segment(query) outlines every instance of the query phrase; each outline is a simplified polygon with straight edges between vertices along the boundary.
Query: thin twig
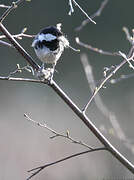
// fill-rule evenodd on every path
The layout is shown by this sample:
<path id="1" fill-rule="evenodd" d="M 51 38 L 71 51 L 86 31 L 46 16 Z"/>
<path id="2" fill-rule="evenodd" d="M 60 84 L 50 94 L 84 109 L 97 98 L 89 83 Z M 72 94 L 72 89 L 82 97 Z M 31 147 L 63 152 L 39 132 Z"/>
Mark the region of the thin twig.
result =
<path id="1" fill-rule="evenodd" d="M 15 2 L 12 2 L 11 6 L 9 6 L 9 7 L 3 14 L 0 18 L 0 22 L 2 23 L 3 21 L 7 16 L 13 9 L 17 8 L 17 7 L 20 3 L 24 1 L 25 0 L 19 0 Z"/>
<path id="2" fill-rule="evenodd" d="M 0 8 L 6 8 L 7 9 L 11 7 L 12 6 L 7 6 L 3 4 L 0 4 Z"/>
<path id="3" fill-rule="evenodd" d="M 115 115 L 115 113 L 111 112 L 105 105 L 102 100 L 99 94 L 99 93 L 95 96 L 94 100 L 97 107 L 107 119 L 109 119 L 110 122 L 116 134 L 116 136 L 115 137 L 122 141 L 125 146 L 130 150 L 133 154 L 134 152 L 133 146 L 134 146 L 131 142 L 126 136 L 120 125 L 120 124 L 117 119 Z M 96 85 L 92 69 L 92 67 L 89 62 L 88 59 L 88 58 L 86 54 L 81 54 L 81 60 L 85 73 L 88 83 L 92 93 L 93 93 L 94 89 L 95 89 Z M 134 74 L 133 75 L 134 77 Z"/>
<path id="4" fill-rule="evenodd" d="M 92 46 L 84 43 L 80 41 L 78 37 L 75 38 L 77 39 L 75 39 L 77 44 L 79 44 L 81 46 L 93 51 L 99 53 L 100 54 L 112 56 L 120 56 L 118 52 L 112 52 L 114 53 L 106 51 L 105 51 L 101 49 L 95 48 L 97 47 L 92 47 Z"/>
<path id="5" fill-rule="evenodd" d="M 97 23 L 89 17 L 89 16 L 81 7 L 75 0 L 69 0 L 69 4 L 70 8 L 69 14 L 70 16 L 72 12 L 73 14 L 74 10 L 72 4 L 72 2 L 80 9 L 83 14 L 87 17 L 89 21 L 93 22 L 95 24 Z"/>
<path id="6" fill-rule="evenodd" d="M 46 129 L 54 134 L 54 136 L 50 137 L 51 139 L 57 137 L 61 137 L 65 138 L 69 140 L 73 143 L 81 145 L 89 149 L 94 149 L 94 148 L 81 141 L 76 140 L 70 136 L 69 131 L 66 132 L 66 134 L 62 134 L 49 127 L 48 125 L 40 123 L 32 119 L 26 114 L 24 114 L 24 117 L 29 121 L 39 126 L 40 127 L 42 127 Z"/>
<path id="7" fill-rule="evenodd" d="M 70 11 L 69 11 L 68 15 L 70 15 L 71 17 L 71 15 L 74 11 L 73 5 L 72 4 L 72 0 L 69 0 Z"/>
<path id="8" fill-rule="evenodd" d="M 32 38 L 36 36 L 34 35 L 25 34 L 25 33 L 27 29 L 28 28 L 23 28 L 21 32 L 21 33 L 14 35 L 11 36 L 18 39 L 22 39 L 23 37 Z M 15 47 L 10 44 L 4 41 L 0 40 L 0 44 L 5 45 L 9 47 L 10 47 L 14 48 Z M 0 39 L 8 38 L 4 35 L 2 35 L 1 34 Z"/>
<path id="9" fill-rule="evenodd" d="M 13 45 L 4 41 L 0 40 L 0 44 L 6 46 L 13 48 L 15 47 L 11 46 Z"/>
<path id="10" fill-rule="evenodd" d="M 105 150 L 107 150 L 107 148 L 103 147 L 101 148 L 97 148 L 90 150 L 85 151 L 71 155 L 63 158 L 54 162 L 46 164 L 42 166 L 37 167 L 30 170 L 27 172 L 33 172 L 32 175 L 27 178 L 27 180 L 31 179 L 33 177 L 43 170 L 44 169 L 51 166 L 67 160 L 73 158 L 87 153 L 100 151 Z"/>
<path id="11" fill-rule="evenodd" d="M 22 37 L 26 37 L 31 38 L 35 37 L 35 35 L 31 35 L 23 33 L 18 33 L 20 34 L 13 35 L 11 36 L 18 39 L 22 39 Z M 6 38 L 6 36 L 5 35 L 1 35 L 0 38 L 1 39 Z"/>
<path id="12" fill-rule="evenodd" d="M 9 78 L 13 75 L 17 74 L 18 73 L 22 73 L 23 70 L 25 70 L 31 73 L 32 71 L 30 66 L 29 65 L 23 66 L 25 67 L 20 67 L 20 65 L 19 64 L 15 65 L 18 67 L 12 72 L 10 72 L 8 76 Z"/>
<path id="13" fill-rule="evenodd" d="M 95 19 L 93 18 L 100 16 L 103 10 L 108 2 L 108 0 L 104 0 L 101 4 L 99 8 L 94 14 L 90 16 L 91 19 Z M 77 31 L 79 31 L 91 21 L 89 19 L 85 19 L 87 20 L 82 21 L 81 25 L 74 29 Z"/>
<path id="14" fill-rule="evenodd" d="M 44 83 L 44 80 L 40 80 L 28 78 L 19 78 L 11 77 L 7 76 L 7 77 L 0 76 L 0 80 L 4 80 L 13 81 L 28 82 L 41 83 L 45 84 Z M 47 85 L 47 80 L 46 83 Z"/>
<path id="15" fill-rule="evenodd" d="M 32 58 L 22 47 L 9 32 L 4 26 L 1 22 L 0 27 L 0 31 L 3 32 L 3 33 L 12 44 L 17 50 L 26 60 L 29 64 L 30 65 L 32 66 L 34 70 L 38 71 L 39 69 L 39 65 L 37 63 L 36 64 Z"/>
<path id="16" fill-rule="evenodd" d="M 130 58 L 127 58 L 126 54 L 125 54 L 120 51 L 119 50 L 119 54 L 125 59 L 126 59 L 127 63 L 130 65 L 128 66 L 134 70 L 134 67 L 130 61 L 133 60 L 134 56 L 134 52 Z"/>
<path id="17" fill-rule="evenodd" d="M 126 62 L 126 59 L 124 60 L 117 66 L 115 68 L 111 73 L 104 78 L 99 86 L 95 88 L 93 93 L 88 102 L 83 108 L 82 110 L 84 114 L 85 113 L 88 107 L 91 103 L 94 98 L 101 88 L 103 88 L 104 84 L 108 81 L 109 81 L 109 80 L 122 66 L 126 64 L 127 60 Z M 128 53 L 128 58 L 131 59 L 132 58 L 134 53 L 133 52 L 134 48 L 133 50 L 133 46 L 130 50 L 129 55 Z"/>
<path id="18" fill-rule="evenodd" d="M 125 79 L 133 78 L 134 77 L 134 73 L 132 73 L 127 75 L 123 74 L 118 78 L 114 79 L 116 78 L 114 78 L 109 81 L 111 84 L 115 84 Z"/>
<path id="19" fill-rule="evenodd" d="M 129 44 L 133 44 L 133 39 L 129 32 L 128 28 L 127 27 L 123 27 L 123 31 L 125 32 L 127 40 L 131 43 Z"/>

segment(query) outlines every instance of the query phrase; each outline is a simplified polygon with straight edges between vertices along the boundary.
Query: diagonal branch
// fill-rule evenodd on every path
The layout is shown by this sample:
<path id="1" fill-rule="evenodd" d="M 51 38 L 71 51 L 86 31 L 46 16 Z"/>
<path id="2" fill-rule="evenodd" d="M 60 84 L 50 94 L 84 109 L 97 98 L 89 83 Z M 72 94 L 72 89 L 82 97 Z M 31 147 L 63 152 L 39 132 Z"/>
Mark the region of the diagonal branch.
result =
<path id="1" fill-rule="evenodd" d="M 0 22 L 2 23 L 3 21 L 7 16 L 13 9 L 17 8 L 17 7 L 20 3 L 24 1 L 25 0 L 17 0 L 16 2 L 12 2 L 11 6 L 8 7 L 8 8 L 3 14 L 0 18 Z"/>
<path id="2" fill-rule="evenodd" d="M 4 26 L 1 22 L 0 24 L 0 31 L 3 32 L 3 33 L 11 43 L 17 50 L 25 59 L 29 64 L 30 65 L 32 66 L 34 70 L 38 71 L 39 67 L 40 66 L 36 64 L 38 63 L 35 63 L 33 59 L 22 47 L 15 39 Z"/>
<path id="3" fill-rule="evenodd" d="M 97 107 L 100 111 L 110 122 L 116 134 L 116 136 L 114 137 L 116 137 L 120 140 L 121 140 L 124 145 L 134 154 L 133 145 L 130 139 L 127 138 L 126 135 L 122 129 L 119 122 L 118 121 L 116 117 L 115 113 L 110 111 L 103 102 L 99 93 L 95 96 L 94 100 Z M 93 73 L 92 67 L 89 62 L 88 59 L 87 55 L 85 54 L 81 54 L 81 60 L 85 73 L 88 83 L 92 93 L 93 93 L 96 86 L 96 85 Z M 126 78 L 126 75 L 124 75 L 124 78 Z M 134 74 L 131 74 L 131 76 L 133 75 L 134 77 Z"/>
<path id="4" fill-rule="evenodd" d="M 84 43 L 80 41 L 78 37 L 75 38 L 77 39 L 75 39 L 77 44 L 79 44 L 81 46 L 93 51 L 99 53 L 100 54 L 112 56 L 119 56 L 121 55 L 117 52 L 112 52 L 114 53 L 106 51 L 105 51 L 101 49 L 99 49 L 90 45 Z"/>
<path id="5" fill-rule="evenodd" d="M 28 171 L 29 172 L 33 172 L 32 175 L 27 178 L 27 180 L 31 179 L 33 177 L 43 170 L 44 169 L 51 166 L 67 160 L 72 158 L 77 157 L 84 154 L 92 152 L 100 151 L 105 150 L 107 150 L 107 148 L 103 147 L 101 148 L 97 148 L 90 150 L 85 151 L 71 155 L 63 158 L 54 162 L 46 164 L 42 166 L 34 168 Z"/>
<path id="6" fill-rule="evenodd" d="M 73 143 L 81 145 L 89 149 L 94 149 L 94 148 L 81 141 L 79 141 L 71 137 L 69 131 L 66 132 L 66 136 L 65 134 L 62 134 L 49 127 L 48 125 L 40 123 L 32 119 L 26 114 L 24 114 L 24 117 L 29 121 L 39 126 L 40 127 L 42 127 L 46 129 L 54 134 L 54 136 L 50 137 L 51 139 L 57 137 L 61 137 L 65 138 L 69 140 Z"/>
<path id="7" fill-rule="evenodd" d="M 95 88 L 95 89 L 92 95 L 89 99 L 88 103 L 84 106 L 82 110 L 83 112 L 84 113 L 85 113 L 88 107 L 91 103 L 97 94 L 107 81 L 109 81 L 109 80 L 122 66 L 126 64 L 126 62 L 129 62 L 125 60 L 127 59 L 124 60 L 117 66 L 116 67 L 111 73 L 104 78 L 99 86 Z M 128 58 L 130 58 L 130 60 L 133 56 L 133 47 L 132 47 L 129 53 Z"/>
<path id="8" fill-rule="evenodd" d="M 95 13 L 90 16 L 91 19 L 95 19 L 93 18 L 100 16 L 102 12 L 109 0 L 104 0 L 101 4 L 99 8 Z M 77 31 L 80 31 L 83 27 L 87 25 L 90 21 L 91 20 L 87 19 L 83 21 L 82 21 L 81 25 L 74 29 Z"/>
<path id="9" fill-rule="evenodd" d="M 99 130 L 91 121 L 78 107 L 62 90 L 56 83 L 55 81 L 51 80 L 51 83 L 47 84 L 49 83 L 43 81 L 31 79 L 15 78 L 4 78 L 0 77 L 1 80 L 5 80 L 20 81 L 25 81 L 39 83 L 46 84 L 52 88 L 61 98 L 72 110 L 82 121 L 88 128 L 97 138 L 112 155 L 117 159 L 129 170 L 134 174 L 134 165 L 129 161 L 113 146 L 102 134 Z"/>
<path id="10" fill-rule="evenodd" d="M 48 84 L 63 100 L 73 111 L 91 131 L 98 139 L 108 150 L 113 156 L 117 159 L 128 169 L 134 174 L 134 165 L 129 162 L 131 161 L 129 161 L 114 147 L 102 134 L 98 129 L 91 121 L 77 106 L 65 93 L 66 92 L 63 92 L 61 88 L 52 80 L 51 84 Z"/>
<path id="11" fill-rule="evenodd" d="M 6 46 L 13 48 L 12 44 L 10 44 L 4 41 L 0 40 L 0 44 Z"/>
<path id="12" fill-rule="evenodd" d="M 76 6 L 81 10 L 81 11 L 88 19 L 90 21 L 95 24 L 97 23 L 93 20 L 92 20 L 91 16 L 90 18 L 89 16 L 82 8 L 75 0 L 69 0 L 69 4 L 70 8 L 69 14 L 70 16 L 72 12 L 73 14 L 74 10 L 72 5 L 72 1 L 75 5 Z"/>

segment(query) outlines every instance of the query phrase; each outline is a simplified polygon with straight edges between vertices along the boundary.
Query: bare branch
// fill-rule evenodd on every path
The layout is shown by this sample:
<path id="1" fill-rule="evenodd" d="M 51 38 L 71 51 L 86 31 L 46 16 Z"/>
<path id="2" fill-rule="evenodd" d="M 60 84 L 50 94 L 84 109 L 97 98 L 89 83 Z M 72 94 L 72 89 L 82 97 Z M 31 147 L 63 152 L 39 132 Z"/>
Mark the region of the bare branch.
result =
<path id="1" fill-rule="evenodd" d="M 29 79 L 19 78 L 0 77 L 0 80 L 4 80 L 19 81 L 24 81 L 38 83 L 46 84 L 52 88 L 61 98 L 73 111 L 83 122 L 91 131 L 98 139 L 107 149 L 111 154 L 115 157 L 128 169 L 134 174 L 134 165 L 129 162 L 123 155 L 118 152 L 116 148 L 112 146 L 112 145 L 102 134 L 97 128 L 85 114 L 76 106 L 73 102 L 62 90 L 53 80 L 48 85 L 48 80 L 47 82 L 42 80 Z"/>
<path id="2" fill-rule="evenodd" d="M 13 9 L 17 8 L 17 7 L 20 3 L 24 1 L 25 0 L 17 0 L 16 2 L 12 2 L 11 6 L 9 6 L 9 7 L 0 18 L 0 22 L 2 23 L 3 21 L 7 16 Z"/>
<path id="3" fill-rule="evenodd" d="M 97 47 L 93 47 L 90 45 L 88 45 L 80 41 L 78 37 L 75 38 L 77 39 L 75 39 L 77 44 L 79 44 L 81 46 L 93 51 L 99 53 L 100 54 L 112 56 L 120 56 L 118 52 L 113 52 L 113 53 L 106 51 L 105 51 L 101 49 L 95 48 Z"/>
<path id="4" fill-rule="evenodd" d="M 6 80 L 11 81 L 15 81 L 28 82 L 41 83 L 43 83 L 44 85 L 45 81 L 43 80 L 39 80 L 27 78 L 16 78 L 7 76 L 7 77 L 0 76 L 0 80 Z M 46 83 L 47 85 L 47 80 Z"/>
<path id="5" fill-rule="evenodd" d="M 7 9 L 11 7 L 12 6 L 7 6 L 3 4 L 0 4 L 0 8 L 6 8 Z"/>
<path id="6" fill-rule="evenodd" d="M 22 32 L 21 30 L 21 33 L 14 35 L 11 36 L 20 40 L 24 37 L 31 38 L 35 37 L 35 35 L 33 35 L 25 34 L 26 28 L 23 28 Z M 1 40 L 0 40 L 0 44 L 5 45 L 9 47 L 15 48 L 14 47 L 13 45 Z M 1 35 L 0 38 L 1 39 L 8 38 L 4 35 Z"/>
<path id="7" fill-rule="evenodd" d="M 108 81 L 109 81 L 109 80 L 122 66 L 126 64 L 127 61 L 125 60 L 123 61 L 117 66 L 116 67 L 106 78 L 104 78 L 100 85 L 94 89 L 94 91 L 88 102 L 84 107 L 82 111 L 85 113 L 88 107 L 91 103 L 92 101 L 95 97 L 101 88 L 103 88 L 104 84 Z"/>
<path id="8" fill-rule="evenodd" d="M 57 137 L 61 137 L 65 138 L 69 140 L 73 143 L 81 145 L 89 149 L 94 149 L 94 148 L 81 141 L 76 140 L 70 136 L 69 130 L 68 132 L 67 130 L 66 134 L 62 134 L 54 130 L 47 125 L 45 124 L 40 123 L 32 119 L 26 114 L 24 114 L 24 117 L 29 121 L 39 126 L 40 127 L 42 127 L 46 129 L 54 134 L 54 136 L 50 137 L 51 139 Z"/>
<path id="9" fill-rule="evenodd" d="M 29 65 L 23 66 L 25 67 L 20 67 L 20 65 L 19 64 L 15 65 L 18 67 L 12 72 L 10 72 L 8 76 L 9 78 L 13 75 L 17 74 L 18 73 L 22 73 L 23 70 L 25 70 L 31 73 L 32 71 L 31 67 Z"/>
<path id="10" fill-rule="evenodd" d="M 109 81 L 111 84 L 114 84 L 119 82 L 125 79 L 133 78 L 134 77 L 134 73 L 133 73 L 126 75 L 122 74 L 119 78 L 114 79 L 114 78 Z"/>
<path id="11" fill-rule="evenodd" d="M 106 118 L 110 120 L 112 127 L 114 130 L 116 134 L 116 136 L 114 137 L 116 137 L 123 142 L 123 143 L 127 148 L 131 150 L 132 154 L 133 152 L 134 154 L 133 145 L 129 139 L 127 138 L 120 125 L 114 113 L 108 110 L 108 109 L 103 102 L 99 94 L 99 93 L 95 96 L 94 100 L 97 107 L 102 113 Z M 81 54 L 81 60 L 85 73 L 89 86 L 92 92 L 93 93 L 96 86 L 96 83 L 95 82 L 93 73 L 92 68 L 88 60 L 88 58 L 86 54 Z M 134 77 L 134 74 L 133 75 Z"/>
<path id="12" fill-rule="evenodd" d="M 100 16 L 103 10 L 108 2 L 108 0 L 104 0 L 101 4 L 99 8 L 94 14 L 90 16 L 91 19 L 95 19 L 93 18 Z M 82 21 L 81 25 L 74 29 L 77 31 L 79 31 L 91 21 L 89 19 L 85 19 L 87 20 Z"/>
<path id="13" fill-rule="evenodd" d="M 14 48 L 12 45 L 13 44 L 10 44 L 4 41 L 0 40 L 0 44 L 5 46 L 5 45 L 9 47 Z"/>
<path id="14" fill-rule="evenodd" d="M 125 32 L 127 40 L 131 43 L 129 44 L 133 44 L 133 38 L 131 36 L 127 27 L 123 27 L 123 31 Z"/>
<path id="15" fill-rule="evenodd" d="M 92 152 L 102 151 L 103 150 L 107 150 L 107 148 L 103 147 L 101 148 L 97 148 L 90 150 L 85 151 L 71 155 L 63 158 L 54 162 L 46 164 L 42 166 L 37 167 L 30 170 L 27 172 L 33 172 L 31 176 L 30 176 L 26 179 L 29 180 L 30 179 L 36 175 L 44 169 L 46 168 L 54 165 L 67 160 L 72 158 L 77 157 L 84 154 Z"/>
<path id="16" fill-rule="evenodd" d="M 73 5 L 72 4 L 72 0 L 69 0 L 70 11 L 69 11 L 68 15 L 71 15 L 74 11 Z"/>
<path id="17" fill-rule="evenodd" d="M 23 33 L 19 33 L 21 34 L 12 35 L 12 37 L 19 39 L 22 39 L 22 37 L 32 38 L 36 36 L 35 35 L 31 35 Z M 6 36 L 5 35 L 1 35 L 0 38 L 1 39 L 6 38 Z"/>
<path id="18" fill-rule="evenodd" d="M 66 103 L 75 113 L 83 122 L 92 132 L 99 140 L 105 147 L 107 147 L 109 152 L 115 157 L 126 167 L 134 174 L 134 165 L 130 163 L 131 162 L 127 160 L 123 155 L 118 152 L 116 148 L 112 146 L 112 145 L 101 133 L 91 121 L 79 108 L 75 105 L 72 101 L 61 89 L 53 80 L 51 83 L 52 84 L 48 84 Z M 126 61 L 124 62 L 123 60 L 123 64 L 127 63 L 126 62 Z M 121 63 L 120 67 L 122 65 Z M 117 69 L 116 70 L 117 72 Z"/>
<path id="19" fill-rule="evenodd" d="M 83 14 L 87 17 L 89 21 L 93 22 L 95 24 L 97 23 L 88 16 L 88 15 L 81 7 L 75 0 L 69 0 L 69 4 L 70 8 L 69 14 L 70 16 L 72 12 L 73 14 L 74 10 L 72 4 L 72 2 L 80 9 Z"/>
<path id="20" fill-rule="evenodd" d="M 134 52 L 130 58 L 127 58 L 126 54 L 125 54 L 120 51 L 119 50 L 119 54 L 125 59 L 126 59 L 127 63 L 130 65 L 128 66 L 134 70 L 134 67 L 130 61 L 133 60 L 134 56 Z"/>
<path id="21" fill-rule="evenodd" d="M 3 24 L 0 24 L 0 31 L 3 32 L 3 33 L 12 44 L 17 50 L 25 59 L 32 67 L 34 70 L 38 71 L 39 69 L 39 65 L 36 64 L 38 63 L 35 63 L 31 56 L 24 50 L 20 44 L 16 41 L 14 37 L 12 37 L 12 36 L 4 26 Z"/>
<path id="22" fill-rule="evenodd" d="M 109 80 L 122 66 L 126 64 L 126 62 L 130 61 L 129 60 L 133 59 L 134 55 L 134 49 L 133 46 L 130 50 L 129 54 L 128 55 L 128 61 L 126 61 L 126 57 L 125 60 L 122 61 L 119 65 L 115 67 L 113 71 L 107 76 L 104 78 L 99 86 L 95 88 L 93 93 L 88 102 L 84 107 L 82 111 L 84 112 L 82 113 L 85 113 L 88 107 L 91 103 L 94 98 L 101 88 L 103 88 L 104 84 L 108 81 L 109 81 Z"/>

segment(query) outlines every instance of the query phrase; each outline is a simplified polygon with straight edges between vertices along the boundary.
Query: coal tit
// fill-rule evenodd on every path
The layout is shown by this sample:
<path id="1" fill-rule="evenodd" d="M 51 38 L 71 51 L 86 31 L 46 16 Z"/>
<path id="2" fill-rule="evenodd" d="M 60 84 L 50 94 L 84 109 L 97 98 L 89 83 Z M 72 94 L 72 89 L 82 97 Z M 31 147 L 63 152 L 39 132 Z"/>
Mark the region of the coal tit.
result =
<path id="1" fill-rule="evenodd" d="M 54 69 L 57 62 L 61 56 L 64 50 L 64 48 L 69 47 L 69 42 L 65 36 L 61 31 L 61 24 L 57 24 L 56 26 L 49 26 L 40 31 L 35 37 L 35 39 L 33 41 L 32 46 L 34 49 L 37 56 L 43 63 L 42 67 L 44 68 L 44 63 L 49 64 L 51 64 L 53 69 Z"/>

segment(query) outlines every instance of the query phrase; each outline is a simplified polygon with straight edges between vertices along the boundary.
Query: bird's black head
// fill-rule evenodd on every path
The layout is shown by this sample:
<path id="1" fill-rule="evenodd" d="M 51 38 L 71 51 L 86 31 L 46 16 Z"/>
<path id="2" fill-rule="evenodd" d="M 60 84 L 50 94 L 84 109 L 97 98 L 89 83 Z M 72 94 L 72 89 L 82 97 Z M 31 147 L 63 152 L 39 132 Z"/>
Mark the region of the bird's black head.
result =
<path id="1" fill-rule="evenodd" d="M 37 36 L 35 37 L 35 41 L 34 45 L 35 49 L 41 48 L 41 50 L 44 46 L 48 48 L 52 51 L 54 51 L 59 48 L 59 40 L 58 38 L 64 34 L 56 27 L 54 26 L 49 26 L 41 30 Z"/>
<path id="2" fill-rule="evenodd" d="M 64 35 L 63 34 L 57 27 L 53 26 L 49 26 L 41 30 L 40 34 L 51 34 L 57 37 Z"/>

